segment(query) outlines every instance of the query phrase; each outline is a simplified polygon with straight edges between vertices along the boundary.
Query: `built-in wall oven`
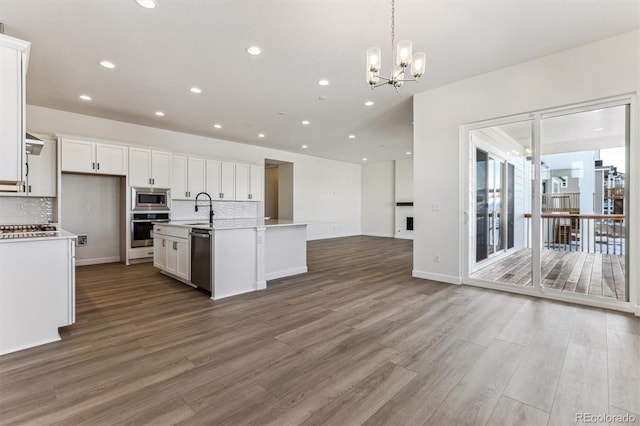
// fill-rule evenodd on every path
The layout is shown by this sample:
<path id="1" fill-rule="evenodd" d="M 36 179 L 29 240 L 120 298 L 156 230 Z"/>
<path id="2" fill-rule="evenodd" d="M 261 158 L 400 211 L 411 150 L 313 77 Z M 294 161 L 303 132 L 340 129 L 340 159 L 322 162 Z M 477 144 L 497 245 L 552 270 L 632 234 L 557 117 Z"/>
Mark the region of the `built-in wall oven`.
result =
<path id="1" fill-rule="evenodd" d="M 169 211 L 171 202 L 169 189 L 145 188 L 135 187 L 131 189 L 132 193 L 131 208 L 132 212 L 160 212 Z"/>
<path id="2" fill-rule="evenodd" d="M 153 246 L 153 223 L 170 222 L 170 212 L 132 212 L 131 223 L 131 248 L 142 247 L 148 247 Z"/>

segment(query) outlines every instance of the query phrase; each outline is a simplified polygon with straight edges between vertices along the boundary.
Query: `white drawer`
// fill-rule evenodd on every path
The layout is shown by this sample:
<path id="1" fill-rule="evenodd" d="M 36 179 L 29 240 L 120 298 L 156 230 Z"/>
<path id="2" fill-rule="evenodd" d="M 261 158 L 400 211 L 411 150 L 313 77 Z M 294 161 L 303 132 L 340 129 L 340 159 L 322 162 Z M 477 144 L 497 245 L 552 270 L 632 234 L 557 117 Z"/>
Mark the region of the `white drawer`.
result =
<path id="1" fill-rule="evenodd" d="M 189 237 L 189 233 L 190 229 L 187 227 L 183 227 L 165 226 L 165 235 L 180 238 L 188 239 Z"/>

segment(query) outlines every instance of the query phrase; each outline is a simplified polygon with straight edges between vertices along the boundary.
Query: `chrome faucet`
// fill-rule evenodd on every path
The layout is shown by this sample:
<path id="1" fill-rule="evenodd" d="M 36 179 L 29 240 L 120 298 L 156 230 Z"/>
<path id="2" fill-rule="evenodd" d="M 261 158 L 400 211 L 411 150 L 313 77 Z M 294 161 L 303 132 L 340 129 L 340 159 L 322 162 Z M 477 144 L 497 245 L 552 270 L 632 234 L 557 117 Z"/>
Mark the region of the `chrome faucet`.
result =
<path id="1" fill-rule="evenodd" d="M 213 219 L 214 213 L 212 203 L 212 197 L 206 192 L 201 192 L 196 195 L 195 200 L 195 212 L 198 212 L 198 198 L 199 196 L 204 194 L 205 195 L 209 198 L 209 225 L 213 227 Z"/>

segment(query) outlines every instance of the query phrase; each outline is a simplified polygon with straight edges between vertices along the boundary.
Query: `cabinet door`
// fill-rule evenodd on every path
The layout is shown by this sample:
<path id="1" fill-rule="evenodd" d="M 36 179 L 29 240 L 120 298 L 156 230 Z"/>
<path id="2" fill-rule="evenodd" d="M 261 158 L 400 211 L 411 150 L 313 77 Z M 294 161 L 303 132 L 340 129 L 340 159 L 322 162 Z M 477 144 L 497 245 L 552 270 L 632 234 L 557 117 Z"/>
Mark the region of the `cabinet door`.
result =
<path id="1" fill-rule="evenodd" d="M 249 197 L 250 191 L 250 165 L 248 164 L 236 163 L 235 168 L 235 199 L 241 201 L 247 201 L 251 198 Z"/>
<path id="2" fill-rule="evenodd" d="M 206 160 L 206 191 L 214 200 L 218 200 L 222 198 L 221 183 L 221 162 L 216 160 Z"/>
<path id="3" fill-rule="evenodd" d="M 187 157 L 173 155 L 171 161 L 172 165 L 171 170 L 171 195 L 172 199 L 188 199 L 187 184 Z"/>
<path id="4" fill-rule="evenodd" d="M 235 163 L 231 162 L 221 162 L 221 179 L 220 177 L 221 184 L 220 191 L 222 195 L 222 199 L 227 200 L 235 200 Z"/>
<path id="5" fill-rule="evenodd" d="M 171 160 L 172 154 L 168 152 L 152 150 L 152 166 L 151 168 L 152 172 L 151 176 L 152 180 L 152 186 L 158 188 L 171 188 Z"/>
<path id="6" fill-rule="evenodd" d="M 190 248 L 189 239 L 177 238 L 175 239 L 176 255 L 177 255 L 175 275 L 186 280 L 190 280 Z"/>
<path id="7" fill-rule="evenodd" d="M 166 260 L 167 256 L 166 249 L 167 244 L 165 235 L 154 234 L 154 267 L 164 270 L 166 269 Z"/>
<path id="8" fill-rule="evenodd" d="M 177 264 L 178 258 L 177 243 L 177 239 L 173 237 L 165 237 L 166 239 L 165 247 L 166 251 L 166 258 L 165 271 L 172 274 L 177 275 Z"/>
<path id="9" fill-rule="evenodd" d="M 0 46 L 0 153 L 0 182 L 19 182 L 23 180 L 24 145 L 23 115 L 22 62 L 22 52 L 5 46 Z"/>
<path id="10" fill-rule="evenodd" d="M 205 174 L 206 162 L 204 159 L 192 157 L 188 157 L 188 177 L 187 181 L 188 193 L 189 193 L 188 198 L 191 199 L 195 199 L 196 195 L 201 192 L 205 191 Z"/>
<path id="11" fill-rule="evenodd" d="M 104 144 L 102 143 L 96 143 L 96 165 L 97 173 L 113 175 L 127 175 L 127 147 L 125 146 Z"/>
<path id="12" fill-rule="evenodd" d="M 29 196 L 46 197 L 56 197 L 57 188 L 56 181 L 57 174 L 56 169 L 57 164 L 56 157 L 57 157 L 56 142 L 45 140 L 40 155 L 28 155 L 27 191 Z"/>
<path id="13" fill-rule="evenodd" d="M 256 165 L 250 165 L 250 197 L 251 201 L 263 201 L 264 173 L 264 167 Z"/>
<path id="14" fill-rule="evenodd" d="M 68 139 L 62 139 L 61 160 L 61 165 L 62 171 L 89 173 L 95 173 L 95 154 L 96 144 L 93 142 L 72 140 Z"/>
<path id="15" fill-rule="evenodd" d="M 129 150 L 129 185 L 133 187 L 147 187 L 151 186 L 151 150 L 130 147 Z"/>

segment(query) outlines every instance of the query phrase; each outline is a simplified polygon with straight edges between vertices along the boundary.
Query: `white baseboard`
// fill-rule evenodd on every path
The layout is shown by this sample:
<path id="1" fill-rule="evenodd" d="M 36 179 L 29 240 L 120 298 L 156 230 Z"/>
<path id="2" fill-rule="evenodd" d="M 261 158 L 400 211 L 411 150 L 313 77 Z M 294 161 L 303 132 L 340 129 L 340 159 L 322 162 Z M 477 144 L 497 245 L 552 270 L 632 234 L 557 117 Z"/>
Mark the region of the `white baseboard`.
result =
<path id="1" fill-rule="evenodd" d="M 426 279 L 436 281 L 447 283 L 461 285 L 462 281 L 460 277 L 441 274 L 427 272 L 423 271 L 413 270 L 411 275 L 416 278 Z"/>
<path id="2" fill-rule="evenodd" d="M 111 263 L 115 263 L 120 262 L 120 256 L 115 256 L 111 257 L 98 258 L 88 259 L 76 259 L 75 265 L 78 266 L 82 266 L 100 264 Z"/>
<path id="3" fill-rule="evenodd" d="M 285 277 L 295 275 L 302 274 L 308 272 L 307 266 L 300 267 L 292 268 L 289 269 L 271 272 L 265 273 L 265 277 L 267 281 Z"/>
<path id="4" fill-rule="evenodd" d="M 397 239 L 403 239 L 412 240 L 414 239 L 413 235 L 408 235 L 396 234 L 394 237 Z"/>
<path id="5" fill-rule="evenodd" d="M 391 233 L 371 233 L 368 232 L 360 234 L 364 236 L 382 237 L 393 238 L 395 234 Z"/>

